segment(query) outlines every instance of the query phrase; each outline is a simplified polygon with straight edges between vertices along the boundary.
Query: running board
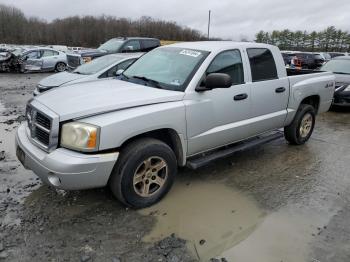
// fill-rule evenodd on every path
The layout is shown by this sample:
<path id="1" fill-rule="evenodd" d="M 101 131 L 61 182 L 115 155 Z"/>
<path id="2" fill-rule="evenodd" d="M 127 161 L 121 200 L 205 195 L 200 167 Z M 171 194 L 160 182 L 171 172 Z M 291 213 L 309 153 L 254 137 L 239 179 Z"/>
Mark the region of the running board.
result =
<path id="1" fill-rule="evenodd" d="M 232 155 L 237 152 L 246 150 L 254 147 L 260 145 L 282 138 L 284 136 L 283 132 L 278 131 L 271 134 L 255 137 L 245 142 L 237 143 L 223 149 L 219 149 L 211 153 L 190 159 L 187 162 L 186 166 L 189 168 L 194 170 L 202 167 L 207 165 L 211 162 L 219 159 L 228 157 Z"/>

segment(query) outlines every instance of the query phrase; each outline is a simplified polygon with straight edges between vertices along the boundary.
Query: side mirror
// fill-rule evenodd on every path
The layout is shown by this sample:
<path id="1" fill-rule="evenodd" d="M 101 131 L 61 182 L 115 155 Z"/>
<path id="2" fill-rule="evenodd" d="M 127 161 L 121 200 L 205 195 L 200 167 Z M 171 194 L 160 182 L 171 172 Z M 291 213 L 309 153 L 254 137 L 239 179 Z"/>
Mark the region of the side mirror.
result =
<path id="1" fill-rule="evenodd" d="M 130 52 L 134 50 L 133 46 L 126 46 L 125 48 L 124 46 L 123 52 Z"/>
<path id="2" fill-rule="evenodd" d="M 232 79 L 230 75 L 222 73 L 212 73 L 208 75 L 203 82 L 202 85 L 196 88 L 196 91 L 205 91 L 214 89 L 219 88 L 228 88 L 232 86 Z"/>
<path id="3" fill-rule="evenodd" d="M 121 74 L 125 71 L 122 69 L 120 69 L 116 71 L 115 74 L 117 76 L 123 75 Z"/>

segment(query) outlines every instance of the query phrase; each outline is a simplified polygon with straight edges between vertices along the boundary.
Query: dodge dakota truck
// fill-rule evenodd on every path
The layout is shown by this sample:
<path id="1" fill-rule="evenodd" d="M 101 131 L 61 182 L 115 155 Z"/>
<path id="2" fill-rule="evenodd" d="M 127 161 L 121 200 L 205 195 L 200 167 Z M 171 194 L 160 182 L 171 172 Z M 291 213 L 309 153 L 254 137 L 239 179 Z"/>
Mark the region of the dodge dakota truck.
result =
<path id="1" fill-rule="evenodd" d="M 213 42 L 189 42 L 160 47 L 144 55 L 114 80 L 99 80 L 51 90 L 28 101 L 26 113 L 27 121 L 18 128 L 16 136 L 17 156 L 24 166 L 38 175 L 43 182 L 55 188 L 75 190 L 109 186 L 116 198 L 126 205 L 136 208 L 149 206 L 161 200 L 171 188 L 179 166 L 198 168 L 216 159 L 231 155 L 235 152 L 283 136 L 280 130 L 284 127 L 284 136 L 290 144 L 301 145 L 308 141 L 314 129 L 316 115 L 328 110 L 332 102 L 335 85 L 333 74 L 328 72 L 303 74 L 287 73 L 282 56 L 278 48 L 270 45 L 253 43 Z"/>

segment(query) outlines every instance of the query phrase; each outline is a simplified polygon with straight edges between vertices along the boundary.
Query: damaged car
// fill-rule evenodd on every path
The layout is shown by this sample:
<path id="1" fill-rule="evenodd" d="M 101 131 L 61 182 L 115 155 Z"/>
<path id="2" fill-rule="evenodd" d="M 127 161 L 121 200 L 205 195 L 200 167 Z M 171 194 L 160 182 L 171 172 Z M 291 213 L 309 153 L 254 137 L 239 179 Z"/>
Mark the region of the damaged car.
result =
<path id="1" fill-rule="evenodd" d="M 45 72 L 49 71 L 53 71 L 62 72 L 66 70 L 67 66 L 67 55 L 63 52 L 48 48 L 36 48 L 34 49 L 30 49 L 26 51 L 18 58 L 18 62 L 20 70 L 20 72 L 26 72 L 45 71 Z"/>
<path id="2" fill-rule="evenodd" d="M 0 71 L 5 72 L 42 72 L 53 71 L 62 72 L 66 70 L 67 66 L 67 58 L 65 53 L 63 52 L 48 48 L 33 48 L 27 49 L 21 48 L 17 48 L 12 50 L 0 53 Z"/>

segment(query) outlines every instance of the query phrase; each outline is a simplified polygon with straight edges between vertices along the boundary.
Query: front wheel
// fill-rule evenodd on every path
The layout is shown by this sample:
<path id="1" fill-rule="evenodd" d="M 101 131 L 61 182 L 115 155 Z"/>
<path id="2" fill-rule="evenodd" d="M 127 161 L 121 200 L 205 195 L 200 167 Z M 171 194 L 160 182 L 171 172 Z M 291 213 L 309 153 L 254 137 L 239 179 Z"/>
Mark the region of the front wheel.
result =
<path id="1" fill-rule="evenodd" d="M 121 151 L 120 157 L 112 173 L 109 183 L 111 190 L 116 198 L 126 205 L 136 208 L 142 208 L 150 206 L 156 203 L 162 199 L 170 189 L 172 185 L 177 172 L 177 161 L 174 153 L 168 145 L 158 140 L 150 138 L 144 138 L 132 142 Z"/>
<path id="2" fill-rule="evenodd" d="M 297 145 L 301 145 L 308 141 L 312 134 L 315 124 L 315 115 L 316 115 L 314 107 L 306 104 L 301 104 L 296 114 L 292 123 L 284 128 L 284 134 L 286 139 L 290 144 Z"/>

